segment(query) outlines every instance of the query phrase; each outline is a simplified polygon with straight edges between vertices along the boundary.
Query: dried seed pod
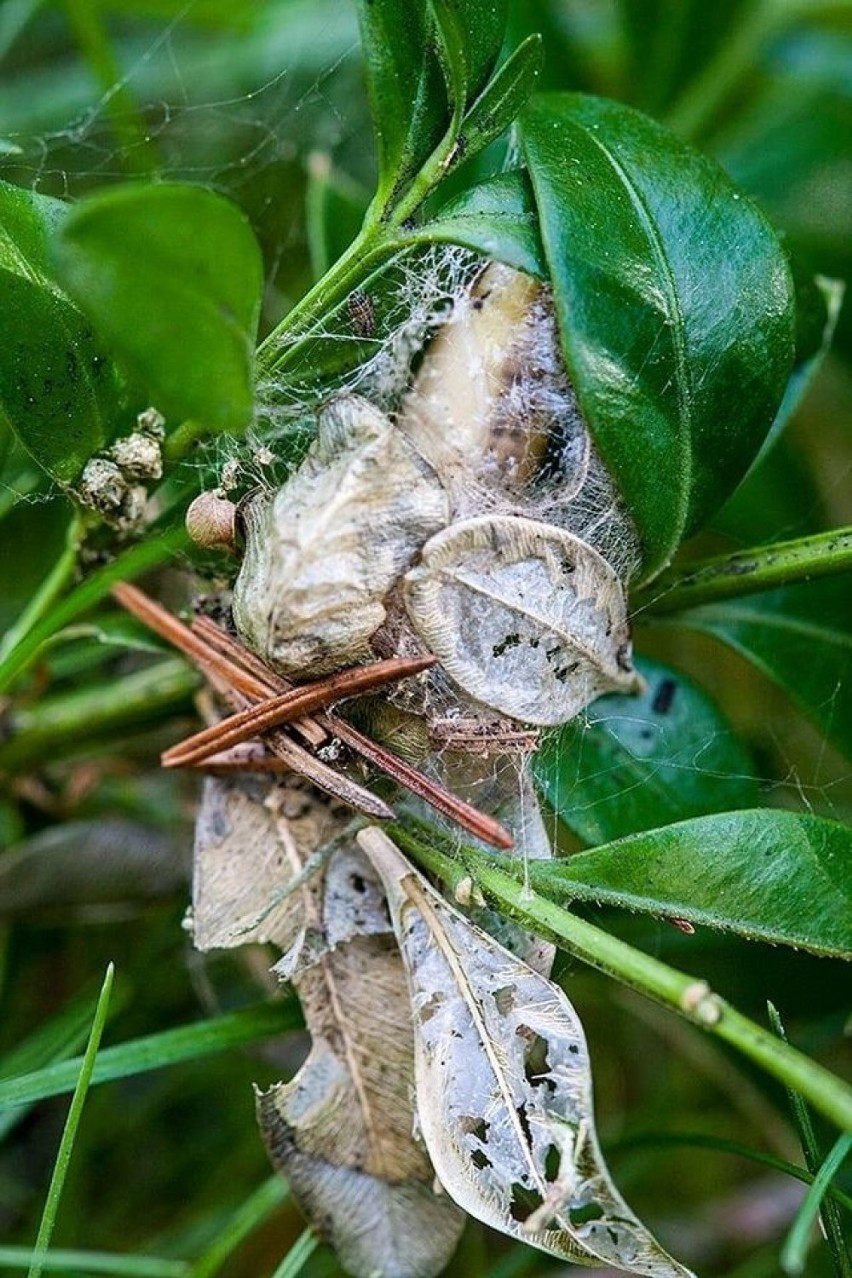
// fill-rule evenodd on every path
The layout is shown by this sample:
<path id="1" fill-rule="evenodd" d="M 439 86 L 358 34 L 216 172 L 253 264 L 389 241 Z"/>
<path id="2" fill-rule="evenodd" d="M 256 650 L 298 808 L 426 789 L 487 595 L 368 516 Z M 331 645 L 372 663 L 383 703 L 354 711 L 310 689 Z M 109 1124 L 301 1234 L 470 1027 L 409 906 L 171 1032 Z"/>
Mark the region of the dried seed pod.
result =
<path id="1" fill-rule="evenodd" d="M 237 505 L 212 490 L 201 494 L 193 500 L 187 510 L 185 519 L 187 532 L 194 543 L 203 549 L 214 550 L 234 551 L 237 539 L 236 526 Z"/>
<path id="2" fill-rule="evenodd" d="M 449 676 L 474 700 L 524 722 L 552 726 L 566 721 L 597 696 L 607 691 L 632 691 L 639 686 L 631 664 L 625 600 L 617 575 L 600 555 L 577 537 L 551 526 L 513 516 L 487 516 L 455 523 L 425 544 L 420 564 L 405 577 L 405 602 L 414 626 Z"/>
<path id="3" fill-rule="evenodd" d="M 421 545 L 448 521 L 448 499 L 431 466 L 418 455 L 391 421 L 366 401 L 352 395 L 335 401 L 320 418 L 318 437 L 301 466 L 271 499 L 262 495 L 245 506 L 246 552 L 234 590 L 234 619 L 245 642 L 288 675 L 322 674 L 365 659 L 370 655 L 368 640 L 385 618 L 384 595 L 414 559 Z"/>

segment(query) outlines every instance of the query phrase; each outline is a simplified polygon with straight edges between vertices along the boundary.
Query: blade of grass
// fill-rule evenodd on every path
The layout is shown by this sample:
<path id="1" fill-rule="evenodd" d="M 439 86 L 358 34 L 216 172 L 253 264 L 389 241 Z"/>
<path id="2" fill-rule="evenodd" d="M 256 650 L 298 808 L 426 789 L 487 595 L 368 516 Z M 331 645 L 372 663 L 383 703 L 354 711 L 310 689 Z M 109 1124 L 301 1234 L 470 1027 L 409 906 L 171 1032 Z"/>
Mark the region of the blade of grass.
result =
<path id="1" fill-rule="evenodd" d="M 838 1138 L 816 1175 L 801 1205 L 781 1252 L 780 1261 L 782 1270 L 789 1275 L 797 1275 L 804 1272 L 809 1236 L 820 1209 L 827 1188 L 852 1147 L 852 1133 L 845 1133 Z"/>
<path id="2" fill-rule="evenodd" d="M 845 1241 L 843 1224 L 837 1203 L 833 1200 L 830 1186 L 820 1206 L 820 1213 L 827 1245 L 831 1253 L 837 1278 L 852 1278 L 852 1261 Z M 787 1092 L 805 1161 L 812 1182 L 818 1173 L 822 1159 L 821 1154 L 808 1107 L 797 1092 L 788 1088 Z M 767 1007 L 771 1025 L 781 1040 L 787 1042 L 787 1035 L 777 1008 L 769 1001 Z M 847 1203 L 847 1207 L 852 1209 L 852 1203 Z"/>
<path id="3" fill-rule="evenodd" d="M 192 1267 L 191 1278 L 210 1278 L 220 1270 L 229 1257 L 249 1234 L 289 1197 L 289 1188 L 279 1176 L 273 1176 L 261 1185 L 234 1213 L 224 1228 L 211 1245 Z"/>
<path id="4" fill-rule="evenodd" d="M 318 1245 L 318 1240 L 310 1229 L 306 1229 L 300 1236 L 273 1273 L 272 1278 L 295 1278 L 301 1271 L 304 1265 Z"/>
<path id="5" fill-rule="evenodd" d="M 57 1249 L 43 1256 L 41 1260 L 42 1269 L 46 1271 L 118 1275 L 124 1278 L 189 1278 L 189 1265 L 182 1261 L 95 1251 Z M 0 1247 L 0 1267 L 24 1269 L 30 1265 L 33 1255 L 32 1249 L 25 1247 Z"/>
<path id="6" fill-rule="evenodd" d="M 639 1133 L 605 1144 L 606 1152 L 622 1152 L 635 1148 L 677 1146 L 700 1148 L 733 1155 L 781 1172 L 807 1185 L 812 1185 L 814 1177 L 810 1171 L 770 1153 L 744 1145 L 739 1142 L 700 1133 Z M 828 1186 L 826 1197 L 852 1212 L 852 1198 L 837 1186 Z"/>
<path id="7" fill-rule="evenodd" d="M 87 1046 L 83 1057 L 60 1143 L 34 1248 L 34 1256 L 28 1272 L 28 1278 L 39 1278 L 43 1268 L 43 1255 L 49 1247 L 75 1140 L 108 1012 L 115 968 L 111 962 L 107 967 L 103 984 L 97 1003 Z"/>
<path id="8" fill-rule="evenodd" d="M 293 999 L 286 1003 L 253 1007 L 213 1019 L 147 1036 L 105 1049 L 98 1056 L 91 1082 L 97 1084 L 203 1057 L 273 1036 L 302 1026 L 302 1019 L 297 1001 Z M 20 1077 L 0 1082 L 0 1109 L 72 1091 L 81 1063 L 79 1058 L 59 1063 Z"/>

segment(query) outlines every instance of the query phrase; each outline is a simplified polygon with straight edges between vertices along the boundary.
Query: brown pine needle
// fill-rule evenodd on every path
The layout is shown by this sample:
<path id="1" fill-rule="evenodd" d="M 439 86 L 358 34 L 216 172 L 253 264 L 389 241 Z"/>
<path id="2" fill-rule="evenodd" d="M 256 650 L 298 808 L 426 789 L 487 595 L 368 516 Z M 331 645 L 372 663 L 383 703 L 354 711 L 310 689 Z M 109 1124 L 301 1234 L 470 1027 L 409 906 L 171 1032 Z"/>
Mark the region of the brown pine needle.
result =
<path id="1" fill-rule="evenodd" d="M 291 689 L 201 731 L 165 751 L 161 757 L 162 765 L 168 767 L 194 765 L 227 748 L 237 745 L 271 728 L 298 718 L 303 714 L 356 694 L 375 689 L 421 672 L 434 664 L 435 659 L 432 655 L 415 658 L 394 658 L 342 671 L 305 686 Z"/>
<path id="2" fill-rule="evenodd" d="M 280 705 L 297 706 L 302 715 L 289 726 L 304 726 L 332 734 L 373 765 L 479 839 L 504 850 L 515 846 L 511 834 L 497 821 L 483 813 L 342 720 L 321 713 L 312 718 L 305 711 L 353 693 L 353 682 L 358 690 L 377 686 L 376 668 L 394 666 L 395 673 L 380 676 L 382 683 L 408 676 L 430 666 L 435 658 L 397 659 L 361 667 L 295 689 L 207 617 L 195 619 L 192 630 L 136 587 L 122 582 L 112 592 L 117 601 L 150 628 L 184 652 L 223 693 L 238 713 L 223 722 L 205 730 L 168 751 L 168 766 L 193 765 L 212 758 L 215 769 L 264 769 L 263 757 L 249 765 L 242 756 L 225 752 L 261 730 L 265 731 L 264 743 L 274 755 L 320 788 L 365 814 L 384 819 L 393 818 L 393 810 L 375 795 L 334 770 L 296 743 L 280 725 Z M 200 758 L 195 750 L 201 737 L 205 740 Z M 236 720 L 240 730 L 229 736 Z M 319 692 L 322 702 L 309 700 Z M 270 701 L 277 704 L 269 713 Z"/>

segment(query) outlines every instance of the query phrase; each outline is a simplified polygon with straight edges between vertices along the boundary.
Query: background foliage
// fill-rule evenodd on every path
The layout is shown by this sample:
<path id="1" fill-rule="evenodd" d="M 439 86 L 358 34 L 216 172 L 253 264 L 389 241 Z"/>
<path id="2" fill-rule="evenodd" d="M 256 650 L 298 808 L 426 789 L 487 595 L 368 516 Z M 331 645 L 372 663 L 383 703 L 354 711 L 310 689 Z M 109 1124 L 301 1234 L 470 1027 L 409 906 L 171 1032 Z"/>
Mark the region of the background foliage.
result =
<path id="1" fill-rule="evenodd" d="M 105 964 L 116 964 L 105 1044 L 120 1044 L 258 1003 L 254 974 L 229 958 L 201 966 L 181 936 L 194 787 L 155 770 L 156 753 L 191 724 L 195 680 L 175 658 L 151 667 L 152 640 L 107 607 L 84 611 L 99 599 L 99 541 L 90 539 L 87 584 L 68 592 L 79 528 L 57 487 L 133 418 L 95 336 L 82 332 L 72 448 L 48 431 L 32 447 L 47 476 L 3 428 L 0 489 L 3 652 L 13 734 L 0 745 L 0 835 L 7 849 L 0 861 L 0 1076 L 15 1080 L 83 1050 Z M 261 241 L 264 289 L 259 322 L 248 283 L 223 297 L 240 322 L 220 360 L 222 428 L 241 425 L 247 409 L 238 392 L 245 331 L 268 334 L 354 236 L 377 179 L 355 10 L 332 1 L 258 0 L 237 7 L 210 0 L 176 6 L 165 0 L 7 1 L 0 9 L 0 176 L 17 186 L 30 263 L 49 277 L 48 251 L 31 211 L 43 196 L 74 198 L 149 174 L 201 184 L 234 200 Z M 570 850 L 662 825 L 757 806 L 842 821 L 850 803 L 849 575 L 653 616 L 662 583 L 638 599 L 638 640 L 650 689 L 642 705 L 609 697 L 539 761 L 541 785 L 563 817 L 560 838 Z M 596 93 L 641 109 L 716 158 L 780 228 L 799 283 L 799 371 L 817 351 L 824 318 L 811 276 L 850 277 L 852 7 L 840 0 L 726 0 L 713 6 L 687 0 L 519 0 L 510 7 L 510 47 L 543 32 L 542 88 Z M 237 1014 L 210 1033 L 136 1048 L 88 1098 L 61 1204 L 53 1245 L 161 1257 L 161 1274 L 271 1274 L 302 1228 L 267 1169 L 254 1124 L 250 1081 L 269 1082 L 296 1058 L 269 1033 L 295 1014 L 287 1005 Z M 705 1275 L 771 1275 L 800 1194 L 797 1183 L 754 1159 L 803 1160 L 785 1094 L 756 1068 L 600 975 L 566 958 L 562 975 L 590 1034 L 602 1135 L 623 1192 L 677 1254 Z M 695 558 L 850 524 L 848 423 L 852 398 L 852 330 L 848 308 L 840 313 L 834 344 L 773 448 L 688 553 Z M 588 917 L 674 966 L 708 980 L 758 1021 L 771 997 L 793 1042 L 838 1071 L 843 1068 L 844 970 L 836 959 L 811 957 L 700 926 L 723 898 L 724 862 L 696 882 L 696 934 L 688 937 L 657 916 L 584 906 Z M 34 1241 L 68 1101 L 33 1099 L 74 1085 L 67 1071 L 12 1095 L 22 1107 L 0 1113 L 0 1241 L 27 1247 Z M 553 1264 L 470 1226 L 452 1274 L 556 1273 Z M 415 174 L 422 157 L 410 139 L 434 145 L 441 131 L 428 113 L 403 137 L 389 103 L 380 149 L 379 202 L 392 196 L 393 173 Z M 4 350 L 36 363 L 71 321 L 57 300 L 49 328 L 28 322 L 32 297 L 24 291 L 0 316 Z M 784 830 L 783 846 L 804 848 L 800 861 L 779 866 L 778 890 L 789 888 L 789 928 L 815 918 L 816 880 L 800 869 L 816 842 Z M 33 603 L 65 630 L 16 681 L 15 655 L 28 652 Z M 175 274 L 166 260 L 140 330 L 198 299 L 174 297 Z M 504 142 L 496 141 L 449 179 L 457 194 L 500 164 Z M 198 332 L 183 330 L 164 392 L 185 393 Z M 492 31 L 481 64 L 454 67 L 467 102 L 486 78 L 500 35 Z M 304 1243 L 289 1259 L 310 1274 L 336 1273 L 333 1257 Z M 680 721 L 661 722 L 661 684 L 676 679 Z M 122 822 L 106 845 L 125 849 L 120 866 L 97 854 L 106 821 Z M 812 1247 L 807 1274 L 838 1273 L 828 1247 Z M 63 278 L 87 294 L 96 282 L 72 259 Z M 88 229 L 105 264 L 110 251 L 92 209 Z M 657 904 L 693 873 L 687 865 L 674 883 L 655 881 Z M 172 484 L 197 483 L 191 452 Z M 817 1119 L 816 1145 L 824 1156 L 833 1136 Z M 166 574 L 159 591 L 180 600 L 181 586 Z M 130 219 L 127 230 L 146 245 L 146 226 Z M 92 1273 L 91 1262 L 66 1262 L 69 1272 Z M 243 280 L 258 269 L 247 244 Z M 179 399 L 174 411 L 191 417 L 194 403 Z M 173 247 L 185 266 L 191 242 Z M 606 887 L 604 854 L 593 870 Z"/>

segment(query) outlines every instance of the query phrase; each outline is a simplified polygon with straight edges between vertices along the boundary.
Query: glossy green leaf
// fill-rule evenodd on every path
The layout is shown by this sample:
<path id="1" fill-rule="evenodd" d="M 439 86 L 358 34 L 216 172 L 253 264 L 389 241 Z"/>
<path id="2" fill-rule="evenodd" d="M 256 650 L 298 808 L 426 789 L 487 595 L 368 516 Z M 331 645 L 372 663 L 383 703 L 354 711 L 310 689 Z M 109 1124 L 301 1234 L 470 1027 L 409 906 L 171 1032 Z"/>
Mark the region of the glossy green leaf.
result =
<path id="1" fill-rule="evenodd" d="M 477 100 L 473 104 L 463 120 L 460 138 L 460 158 L 464 159 L 477 153 L 508 129 L 531 94 L 541 73 L 543 61 L 543 51 L 541 37 L 534 34 L 522 43 L 500 67 Z"/>
<path id="2" fill-rule="evenodd" d="M 659 915 L 687 919 L 690 923 L 733 931 L 748 938 L 799 947 L 821 954 L 852 958 L 852 876 L 848 873 L 852 851 L 852 830 L 842 824 L 802 813 L 757 809 L 702 817 L 631 836 L 578 855 L 546 863 L 529 862 L 530 883 L 536 892 L 560 903 L 575 897 Z"/>
<path id="3" fill-rule="evenodd" d="M 359 0 L 358 8 L 362 47 L 376 140 L 379 171 L 377 198 L 383 205 L 413 177 L 422 163 L 442 139 L 448 120 L 447 96 L 440 62 L 435 49 L 431 18 L 425 0 L 411 0 L 403 6 L 396 0 Z"/>
<path id="4" fill-rule="evenodd" d="M 260 252 L 248 221 L 236 207 L 203 188 L 180 185 L 133 185 L 109 189 L 78 204 L 58 229 L 53 249 L 58 275 L 121 358 L 145 386 L 148 395 L 173 426 L 190 417 L 212 430 L 238 430 L 248 425 L 253 401 L 253 359 L 263 280 Z"/>
<path id="5" fill-rule="evenodd" d="M 121 385 L 116 369 L 93 333 L 89 320 L 57 285 L 48 266 L 50 236 L 68 215 L 68 205 L 0 182 L 0 419 L 8 424 L 31 455 L 54 478 L 66 484 L 76 480 L 90 456 L 118 434 Z"/>
<path id="6" fill-rule="evenodd" d="M 466 0 L 464 5 L 451 4 L 449 0 L 409 0 L 403 5 L 397 0 L 359 0 L 359 17 L 368 88 L 374 124 L 379 165 L 378 204 L 385 205 L 408 184 L 448 131 L 453 111 L 447 94 L 457 100 L 457 121 L 468 102 L 482 90 L 495 63 L 504 38 L 506 0 Z"/>
<path id="7" fill-rule="evenodd" d="M 848 574 L 691 609 L 672 617 L 670 624 L 707 632 L 739 652 L 769 678 L 780 685 L 844 755 L 852 759 L 852 593 Z"/>
<path id="8" fill-rule="evenodd" d="M 493 69 L 504 39 L 507 11 L 507 0 L 467 0 L 461 5 L 456 0 L 428 0 L 434 18 L 440 54 L 444 67 L 451 107 L 460 113 L 464 108 L 485 85 Z"/>
<path id="9" fill-rule="evenodd" d="M 791 277 L 781 246 L 766 220 L 715 164 L 653 122 L 620 104 L 578 95 L 548 94 L 534 99 L 521 118 L 521 138 L 533 184 L 568 366 L 586 417 L 636 523 L 643 545 L 643 578 L 663 568 L 683 538 L 720 505 L 752 463 L 778 409 L 792 363 L 794 311 Z"/>
<path id="10" fill-rule="evenodd" d="M 640 696 L 607 695 L 595 701 L 584 718 L 577 718 L 546 738 L 534 761 L 536 783 L 551 808 L 585 843 L 593 845 L 704 814 L 753 805 L 757 802 L 757 787 L 749 756 L 717 706 L 683 674 L 662 663 L 639 657 L 637 667 L 647 684 Z"/>
<path id="11" fill-rule="evenodd" d="M 484 257 L 501 261 L 533 275 L 545 278 L 547 273 L 531 188 L 525 171 L 518 170 L 505 173 L 473 187 L 442 206 L 437 217 L 416 230 L 411 238 L 428 243 L 447 242 L 459 244 L 479 253 Z"/>

